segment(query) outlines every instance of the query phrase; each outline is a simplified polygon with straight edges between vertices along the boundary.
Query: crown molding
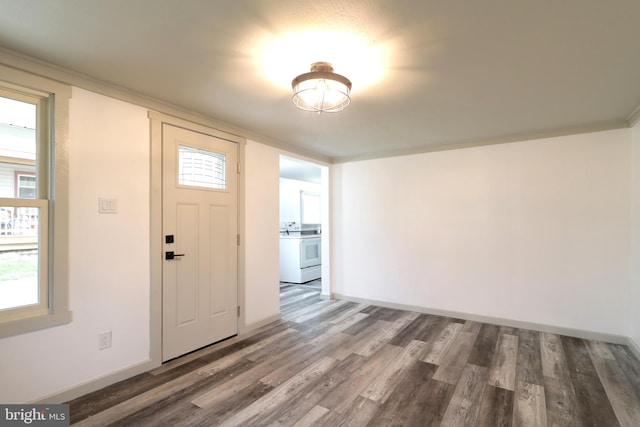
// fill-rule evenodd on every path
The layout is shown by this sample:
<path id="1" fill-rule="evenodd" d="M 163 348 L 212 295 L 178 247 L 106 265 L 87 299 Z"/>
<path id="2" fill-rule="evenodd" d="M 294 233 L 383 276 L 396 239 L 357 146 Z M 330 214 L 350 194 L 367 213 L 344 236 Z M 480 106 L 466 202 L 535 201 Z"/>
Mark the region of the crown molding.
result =
<path id="1" fill-rule="evenodd" d="M 571 128 L 526 134 L 513 135 L 489 140 L 478 140 L 466 141 L 423 147 L 409 148 L 401 150 L 388 151 L 360 156 L 335 157 L 332 159 L 334 164 L 394 157 L 422 154 L 443 151 L 488 146 L 492 145 L 513 143 L 582 134 L 607 131 L 621 129 L 627 129 L 630 127 L 628 121 L 624 120 L 620 120 L 575 128 Z"/>
<path id="2" fill-rule="evenodd" d="M 627 118 L 627 121 L 630 127 L 634 127 L 639 121 L 640 123 L 640 105 L 638 105 Z"/>

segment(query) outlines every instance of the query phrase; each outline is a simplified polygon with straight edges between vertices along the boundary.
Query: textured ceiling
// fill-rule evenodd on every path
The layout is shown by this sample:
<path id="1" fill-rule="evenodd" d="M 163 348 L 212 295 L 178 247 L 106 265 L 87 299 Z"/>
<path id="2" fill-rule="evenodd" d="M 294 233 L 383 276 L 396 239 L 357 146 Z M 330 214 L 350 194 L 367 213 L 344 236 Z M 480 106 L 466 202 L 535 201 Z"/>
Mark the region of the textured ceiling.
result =
<path id="1" fill-rule="evenodd" d="M 640 38 L 640 0 L 540 0 L 527 2 L 414 0 L 380 1 L 237 0 L 233 1 L 123 0 L 0 0 L 0 46 L 126 89 L 184 108 L 277 142 L 341 160 L 515 140 L 627 126 L 640 101 L 640 57 L 637 53 L 637 42 Z M 290 81 L 316 61 L 332 62 L 336 71 L 353 81 L 352 103 L 345 112 L 334 114 L 316 114 L 297 110 L 291 102 Z M 308 36 L 320 33 L 325 35 L 320 43 Z"/>

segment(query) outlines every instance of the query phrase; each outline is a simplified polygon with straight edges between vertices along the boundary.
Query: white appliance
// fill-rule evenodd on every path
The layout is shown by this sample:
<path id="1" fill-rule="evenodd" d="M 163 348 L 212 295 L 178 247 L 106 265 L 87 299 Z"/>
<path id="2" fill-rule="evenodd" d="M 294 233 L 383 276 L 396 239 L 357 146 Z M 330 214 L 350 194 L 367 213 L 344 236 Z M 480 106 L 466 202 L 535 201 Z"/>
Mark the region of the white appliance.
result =
<path id="1" fill-rule="evenodd" d="M 280 281 L 292 283 L 302 283 L 321 278 L 321 237 L 318 235 L 302 235 L 299 233 L 292 233 L 288 235 L 281 234 L 280 239 Z"/>

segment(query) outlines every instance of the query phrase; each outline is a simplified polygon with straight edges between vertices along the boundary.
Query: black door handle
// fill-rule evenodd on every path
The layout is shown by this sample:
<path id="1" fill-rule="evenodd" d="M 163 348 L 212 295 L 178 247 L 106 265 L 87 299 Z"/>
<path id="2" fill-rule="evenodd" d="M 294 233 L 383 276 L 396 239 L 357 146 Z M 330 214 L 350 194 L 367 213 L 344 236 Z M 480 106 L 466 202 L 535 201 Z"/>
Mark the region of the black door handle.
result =
<path id="1" fill-rule="evenodd" d="M 172 251 L 167 251 L 165 254 L 165 260 L 171 260 L 176 258 L 177 257 L 181 257 L 186 255 L 184 254 L 176 254 Z"/>

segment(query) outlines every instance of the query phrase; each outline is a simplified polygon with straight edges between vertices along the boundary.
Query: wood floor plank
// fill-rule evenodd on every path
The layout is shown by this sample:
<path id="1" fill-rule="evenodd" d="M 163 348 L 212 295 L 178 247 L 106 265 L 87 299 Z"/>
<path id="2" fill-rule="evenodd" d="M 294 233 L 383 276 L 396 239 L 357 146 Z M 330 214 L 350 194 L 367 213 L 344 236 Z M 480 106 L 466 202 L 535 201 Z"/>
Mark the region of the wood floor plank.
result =
<path id="1" fill-rule="evenodd" d="M 463 324 L 452 322 L 447 324 L 444 328 L 427 349 L 423 358 L 421 359 L 425 362 L 437 365 L 441 364 L 443 359 L 463 328 Z"/>
<path id="2" fill-rule="evenodd" d="M 362 367 L 367 359 L 354 353 L 344 360 L 336 364 L 327 374 L 312 381 L 306 386 L 288 400 L 286 405 L 282 405 L 277 408 L 268 415 L 261 415 L 259 422 L 261 425 L 278 426 L 289 426 L 294 424 L 301 418 L 302 418 L 318 404 L 322 399 L 350 377 L 354 372 Z"/>
<path id="3" fill-rule="evenodd" d="M 615 360 L 615 357 L 606 343 L 599 341 L 591 340 L 587 340 L 585 342 L 588 351 L 593 361 L 594 357 L 595 358 L 607 360 Z"/>
<path id="4" fill-rule="evenodd" d="M 194 371 L 190 373 L 174 379 L 120 403 L 82 420 L 74 424 L 78 426 L 98 426 L 107 424 L 122 419 L 158 402 L 180 392 L 185 389 L 194 385 L 203 380 L 204 376 Z"/>
<path id="5" fill-rule="evenodd" d="M 480 402 L 486 381 L 487 369 L 476 365 L 467 364 L 464 368 L 448 406 L 442 420 L 442 425 L 449 426 L 470 426 L 475 425 L 478 417 L 480 406 Z"/>
<path id="6" fill-rule="evenodd" d="M 205 427 L 218 426 L 237 413 L 259 399 L 269 394 L 273 389 L 269 386 L 259 382 L 255 382 L 250 384 L 240 390 L 230 399 L 224 402 L 224 405 L 220 405 L 205 409 L 198 408 L 193 406 L 172 418 L 168 419 L 159 418 L 154 424 L 146 424 L 150 427 L 162 426 L 191 427 Z"/>
<path id="7" fill-rule="evenodd" d="M 344 333 L 352 335 L 359 335 L 365 330 L 371 327 L 375 323 L 379 321 L 366 313 L 364 313 L 368 315 L 356 323 L 352 325 L 343 331 Z"/>
<path id="8" fill-rule="evenodd" d="M 145 392 L 161 384 L 161 382 L 152 382 L 147 379 L 155 377 L 148 373 L 144 373 L 80 397 L 68 403 L 73 409 L 70 414 L 70 423 L 77 423 L 92 415 L 99 413 L 123 402 L 134 396 Z"/>
<path id="9" fill-rule="evenodd" d="M 311 294 L 299 299 L 299 300 L 288 302 L 281 305 L 281 318 L 285 319 L 292 315 L 296 314 L 298 310 L 303 310 L 307 309 L 311 305 L 321 300 L 317 295 Z"/>
<path id="10" fill-rule="evenodd" d="M 589 355 L 588 351 L 584 342 L 577 338 L 562 336 L 561 340 L 568 367 L 575 392 L 579 411 L 576 415 L 585 425 L 602 426 L 618 426 L 619 423 Z"/>
<path id="11" fill-rule="evenodd" d="M 374 318 L 378 320 L 384 320 L 388 321 L 393 322 L 400 319 L 401 317 L 405 317 L 407 312 L 402 310 L 395 309 L 383 307 L 374 307 L 374 310 L 368 310 L 368 314 Z"/>
<path id="12" fill-rule="evenodd" d="M 276 341 L 270 345 L 252 352 L 246 356 L 250 360 L 258 362 L 273 357 L 273 355 L 279 354 L 284 351 L 285 351 L 291 347 L 303 342 L 307 342 L 323 334 L 329 327 L 328 324 L 321 327 L 314 327 L 301 330 L 298 334 L 293 334 L 286 336 L 282 339 Z"/>
<path id="13" fill-rule="evenodd" d="M 399 355 L 395 360 L 391 361 L 374 379 L 365 389 L 361 395 L 366 398 L 379 403 L 383 403 L 392 394 L 402 378 L 404 372 L 420 358 L 425 349 L 425 342 L 415 340 L 410 343 Z"/>
<path id="14" fill-rule="evenodd" d="M 529 330 L 520 330 L 518 344 L 516 379 L 525 383 L 543 386 L 544 383 L 541 357 L 540 342 L 540 335 L 538 332 Z"/>
<path id="15" fill-rule="evenodd" d="M 496 325 L 487 324 L 483 324 L 469 356 L 468 363 L 488 368 L 492 362 L 497 343 L 500 328 Z"/>
<path id="16" fill-rule="evenodd" d="M 477 328 L 471 332 L 460 332 L 453 343 L 449 348 L 438 369 L 434 375 L 434 379 L 456 385 L 463 372 L 466 363 L 474 343 L 479 332 L 479 328 Z"/>
<path id="17" fill-rule="evenodd" d="M 544 387 L 540 385 L 527 383 L 517 379 L 514 395 L 513 421 L 512 425 L 515 427 L 533 426 L 544 427 L 548 425 L 546 413 L 546 408 Z"/>
<path id="18" fill-rule="evenodd" d="M 217 405 L 233 396 L 245 387 L 255 382 L 258 382 L 260 378 L 288 363 L 291 360 L 297 358 L 299 354 L 310 350 L 314 347 L 304 343 L 301 343 L 288 349 L 272 359 L 259 363 L 255 364 L 252 368 L 245 371 L 231 379 L 194 397 L 192 403 L 197 406 L 204 409 L 210 408 Z"/>
<path id="19" fill-rule="evenodd" d="M 262 397 L 233 415 L 220 426 L 225 427 L 236 427 L 240 425 L 258 425 L 260 416 L 269 413 L 280 405 L 284 404 L 302 388 L 307 384 L 320 377 L 329 371 L 336 365 L 337 361 L 329 357 L 324 357 L 307 368 L 273 390 L 268 394 Z"/>
<path id="20" fill-rule="evenodd" d="M 417 313 L 409 312 L 405 312 L 404 316 L 400 316 L 396 320 L 392 321 L 379 320 L 378 322 L 386 322 L 388 325 L 380 326 L 376 332 L 367 338 L 357 343 L 353 348 L 353 352 L 366 357 L 370 356 L 376 352 L 393 338 L 398 331 L 403 329 L 408 324 L 417 316 Z"/>
<path id="21" fill-rule="evenodd" d="M 431 379 L 437 368 L 437 366 L 419 361 L 415 361 L 405 372 L 399 384 L 385 402 L 381 405 L 375 416 L 367 426 L 374 427 L 406 426 L 410 425 L 409 418 L 415 413 L 419 412 L 425 403 L 424 394 L 420 395 L 420 391 Z M 453 391 L 453 386 L 447 385 L 452 393 Z"/>
<path id="22" fill-rule="evenodd" d="M 290 320 L 297 323 L 302 323 L 309 318 L 313 317 L 321 310 L 335 302 L 331 300 L 322 300 L 318 299 L 311 304 L 306 305 L 305 307 L 297 310 L 282 317 L 283 320 Z M 309 316 L 307 315 L 312 314 Z"/>
<path id="23" fill-rule="evenodd" d="M 338 315 L 332 317 L 328 319 L 330 323 L 336 324 L 344 321 L 355 315 L 359 314 L 363 317 L 367 317 L 366 313 L 361 312 L 369 306 L 363 303 L 359 304 L 355 304 L 348 309 Z"/>
<path id="24" fill-rule="evenodd" d="M 455 390 L 454 385 L 439 381 L 432 378 L 429 382 L 422 383 L 415 393 L 416 399 L 419 403 L 413 406 L 411 411 L 407 414 L 407 418 L 406 426 L 445 426 L 441 422 L 453 395 Z"/>
<path id="25" fill-rule="evenodd" d="M 346 334 L 346 331 L 352 328 L 350 327 L 340 333 L 346 335 L 353 337 L 342 346 L 336 349 L 330 353 L 330 356 L 338 360 L 343 360 L 351 354 L 354 353 L 357 348 L 361 348 L 380 335 L 380 327 L 388 326 L 390 322 L 375 320 L 374 323 L 370 324 L 367 328 L 355 335 Z M 369 318 L 363 320 L 369 320 Z"/>
<path id="26" fill-rule="evenodd" d="M 428 343 L 428 347 L 432 343 L 446 326 L 448 324 L 452 322 L 452 320 L 442 316 L 429 315 L 426 324 L 423 329 L 419 332 L 415 338 L 417 340 L 423 341 Z"/>
<path id="27" fill-rule="evenodd" d="M 506 326 L 502 326 L 501 325 L 499 334 L 515 335 L 519 335 L 519 329 L 517 328 Z"/>
<path id="28" fill-rule="evenodd" d="M 622 426 L 640 426 L 640 399 L 635 393 L 627 378 L 607 346 L 603 342 L 587 341 L 587 349 L 599 378 L 603 386 L 618 420 Z"/>
<path id="29" fill-rule="evenodd" d="M 489 369 L 488 380 L 488 384 L 498 387 L 504 388 L 513 391 L 515 390 L 515 383 L 517 362 L 518 336 L 509 334 L 500 334 L 498 340 L 497 347 L 493 360 Z"/>
<path id="30" fill-rule="evenodd" d="M 282 297 L 280 307 L 282 311 L 291 311 L 292 306 L 303 306 L 312 302 L 319 300 L 319 296 L 314 289 L 301 287 L 294 292 L 290 292 Z"/>
<path id="31" fill-rule="evenodd" d="M 346 312 L 350 312 L 356 304 L 351 302 L 334 300 L 334 304 L 329 305 L 319 312 L 314 316 L 304 320 L 304 324 L 312 326 L 324 326 L 337 323 L 332 320 L 339 317 Z"/>
<path id="32" fill-rule="evenodd" d="M 640 363 L 636 357 L 631 353 L 630 349 L 626 346 L 615 344 L 608 344 L 609 349 L 614 356 L 620 367 L 625 374 L 638 397 L 640 397 Z"/>
<path id="33" fill-rule="evenodd" d="M 340 385 L 330 394 L 323 399 L 319 404 L 324 407 L 329 409 L 334 412 L 342 413 L 348 409 L 352 403 L 365 389 L 385 368 L 389 364 L 398 357 L 402 350 L 402 348 L 395 346 L 386 345 L 369 358 L 365 364 L 352 375 L 349 381 L 346 381 Z"/>
<path id="34" fill-rule="evenodd" d="M 479 404 L 479 414 L 475 426 L 478 427 L 508 427 L 512 425 L 513 419 L 513 405 L 514 393 L 513 391 L 488 385 L 485 385 L 481 400 Z M 565 425 L 563 424 L 554 424 L 557 425 Z"/>
<path id="35" fill-rule="evenodd" d="M 203 409 L 193 405 L 190 401 L 192 397 L 203 389 L 211 388 L 213 384 L 209 377 L 194 386 L 173 394 L 158 402 L 119 420 L 116 424 L 124 426 L 157 426 L 162 425 L 179 426 L 218 425 L 233 414 L 271 391 L 272 387 L 258 382 L 252 383 L 238 391 L 231 400 L 226 401 L 224 406 L 211 409 Z"/>
<path id="36" fill-rule="evenodd" d="M 369 400 L 358 395 L 348 408 L 341 413 L 333 411 L 328 412 L 328 413 L 313 424 L 314 427 L 333 427 L 340 426 L 359 427 L 368 425 L 374 417 L 378 408 L 376 404 Z"/>
<path id="37" fill-rule="evenodd" d="M 430 318 L 432 316 L 425 314 L 419 314 L 416 318 L 402 329 L 388 344 L 395 345 L 401 347 L 406 347 L 409 343 L 417 338 L 418 333 L 431 321 Z"/>
<path id="38" fill-rule="evenodd" d="M 549 333 L 540 333 L 540 340 L 542 366 L 544 381 L 545 399 L 547 414 L 548 425 L 581 426 L 582 422 L 580 418 L 576 416 L 579 412 L 575 393 L 566 361 L 560 336 Z"/>
<path id="39" fill-rule="evenodd" d="M 334 335 L 315 345 L 308 343 L 312 346 L 306 351 L 298 351 L 284 364 L 279 368 L 271 370 L 268 375 L 261 377 L 260 381 L 275 387 L 284 382 L 311 363 L 315 362 L 316 360 L 329 354 L 336 348 L 343 346 L 351 337 L 345 334 Z"/>
<path id="40" fill-rule="evenodd" d="M 318 425 L 319 420 L 328 413 L 330 412 L 329 409 L 316 405 L 304 416 L 297 421 L 292 427 L 308 427 L 314 425 Z"/>
<path id="41" fill-rule="evenodd" d="M 335 335 L 341 333 L 346 329 L 363 319 L 364 317 L 368 317 L 368 314 L 362 313 L 356 313 L 351 316 L 337 323 L 333 323 L 321 334 L 314 338 L 309 341 L 310 344 L 317 345 Z M 353 338 L 353 335 L 348 335 Z M 341 335 L 347 335 L 346 333 Z"/>
<path id="42" fill-rule="evenodd" d="M 466 332 L 475 335 L 477 340 L 477 338 L 482 328 L 483 324 L 484 323 L 468 320 L 464 321 L 459 322 L 462 323 L 463 327 L 462 332 Z M 454 319 L 454 321 L 456 320 L 460 320 L 458 319 Z"/>
<path id="43" fill-rule="evenodd" d="M 285 338 L 299 333 L 299 331 L 290 328 L 271 336 L 235 352 L 214 361 L 203 367 L 196 369 L 195 372 L 200 375 L 211 375 L 218 371 L 223 369 L 236 363 L 241 359 L 272 345 L 276 342 Z"/>
<path id="44" fill-rule="evenodd" d="M 562 347 L 562 343 L 558 335 L 550 333 L 541 333 L 540 336 L 541 357 L 543 376 L 558 379 L 566 379 L 569 375 L 566 364 L 566 359 Z"/>
<path id="45" fill-rule="evenodd" d="M 573 386 L 570 380 L 568 382 L 564 379 L 544 376 L 544 381 L 545 403 L 547 414 L 547 421 L 550 426 L 580 427 L 585 425 L 582 420 L 579 414 L 580 413 Z"/>

